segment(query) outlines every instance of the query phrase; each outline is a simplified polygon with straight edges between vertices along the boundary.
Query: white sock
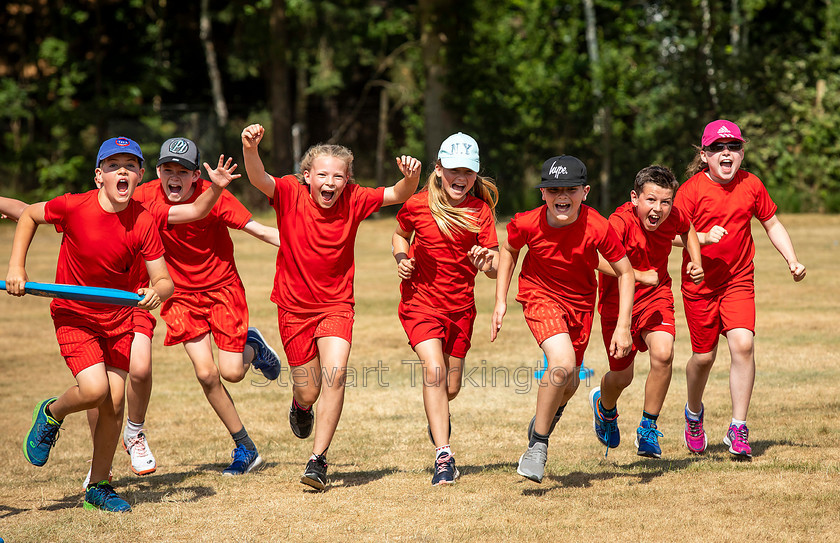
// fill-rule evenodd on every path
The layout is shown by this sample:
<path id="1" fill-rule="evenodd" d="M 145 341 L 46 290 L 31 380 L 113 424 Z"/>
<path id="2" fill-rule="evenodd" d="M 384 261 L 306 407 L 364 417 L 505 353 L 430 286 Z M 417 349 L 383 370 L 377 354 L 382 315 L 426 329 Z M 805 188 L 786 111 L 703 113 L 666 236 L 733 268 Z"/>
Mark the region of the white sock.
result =
<path id="1" fill-rule="evenodd" d="M 124 432 L 124 440 L 126 443 L 137 436 L 143 429 L 144 422 L 139 423 L 135 423 L 128 419 L 127 418 L 126 426 Z"/>
<path id="2" fill-rule="evenodd" d="M 745 420 L 740 420 L 733 418 L 732 417 L 731 425 L 739 426 L 747 424 Z"/>
<path id="3" fill-rule="evenodd" d="M 700 419 L 701 413 L 695 413 L 689 410 L 686 405 L 685 412 L 688 418 L 695 421 L 699 421 Z"/>
<path id="4" fill-rule="evenodd" d="M 440 457 L 442 454 L 446 454 L 451 456 L 451 451 L 450 444 L 446 444 L 446 445 L 436 448 L 435 451 L 436 459 Z"/>

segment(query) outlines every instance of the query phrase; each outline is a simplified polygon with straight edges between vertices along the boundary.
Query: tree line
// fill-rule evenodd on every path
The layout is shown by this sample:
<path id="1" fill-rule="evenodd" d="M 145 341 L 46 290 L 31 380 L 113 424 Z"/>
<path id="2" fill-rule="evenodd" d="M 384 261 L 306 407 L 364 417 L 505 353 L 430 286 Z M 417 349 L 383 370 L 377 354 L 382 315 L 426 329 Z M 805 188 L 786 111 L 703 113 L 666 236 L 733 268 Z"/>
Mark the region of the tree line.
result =
<path id="1" fill-rule="evenodd" d="M 625 198 L 637 170 L 653 162 L 669 166 L 681 178 L 705 123 L 720 117 L 736 121 L 749 141 L 744 164 L 764 181 L 783 211 L 840 212 L 840 2 L 833 0 L 586 0 L 412 1 L 203 0 L 183 3 L 166 0 L 9 1 L 0 16 L 0 154 L 2 193 L 32 200 L 90 188 L 96 148 L 106 138 L 122 134 L 140 141 L 152 167 L 161 141 L 178 134 L 196 140 L 207 158 L 222 153 L 240 157 L 239 131 L 250 121 L 267 126 L 265 157 L 271 173 L 291 173 L 303 149 L 316 142 L 339 142 L 354 150 L 359 182 L 382 185 L 397 176 L 391 156 L 410 153 L 431 166 L 441 140 L 454 131 L 470 132 L 480 143 L 483 173 L 497 179 L 505 214 L 537 204 L 536 185 L 542 160 L 556 154 L 573 154 L 586 162 L 593 191 L 588 201 L 606 213 Z"/>

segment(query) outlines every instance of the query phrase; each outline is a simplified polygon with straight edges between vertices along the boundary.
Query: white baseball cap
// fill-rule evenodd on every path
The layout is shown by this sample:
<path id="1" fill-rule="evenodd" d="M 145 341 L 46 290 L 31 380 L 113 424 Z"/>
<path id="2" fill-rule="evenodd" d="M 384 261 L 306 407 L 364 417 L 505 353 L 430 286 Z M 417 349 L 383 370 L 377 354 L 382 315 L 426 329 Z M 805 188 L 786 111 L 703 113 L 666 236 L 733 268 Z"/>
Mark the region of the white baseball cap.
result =
<path id="1" fill-rule="evenodd" d="M 445 139 L 441 145 L 438 155 L 438 158 L 444 168 L 456 168 L 465 167 L 475 172 L 479 171 L 480 165 L 478 144 L 472 137 L 461 132 L 458 132 Z"/>

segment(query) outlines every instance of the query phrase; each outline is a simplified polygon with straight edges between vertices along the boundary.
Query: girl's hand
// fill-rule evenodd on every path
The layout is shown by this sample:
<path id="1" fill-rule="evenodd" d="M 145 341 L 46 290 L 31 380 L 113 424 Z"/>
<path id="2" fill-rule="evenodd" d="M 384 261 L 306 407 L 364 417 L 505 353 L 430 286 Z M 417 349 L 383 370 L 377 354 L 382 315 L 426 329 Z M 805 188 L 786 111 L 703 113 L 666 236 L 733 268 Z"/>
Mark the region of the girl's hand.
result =
<path id="1" fill-rule="evenodd" d="M 264 135 L 265 131 L 264 127 L 259 124 L 253 124 L 246 127 L 242 132 L 241 137 L 244 150 L 256 149 Z"/>
<path id="2" fill-rule="evenodd" d="M 795 282 L 798 282 L 804 279 L 806 275 L 806 270 L 805 266 L 797 261 L 789 263 L 789 268 L 792 276 Z"/>
<path id="3" fill-rule="evenodd" d="M 14 296 L 23 296 L 25 293 L 25 284 L 28 280 L 28 277 L 24 268 L 16 266 L 10 266 L 6 278 L 6 288 L 7 294 Z"/>
<path id="4" fill-rule="evenodd" d="M 703 281 L 704 277 L 704 272 L 703 268 L 699 265 L 692 262 L 689 262 L 686 267 L 686 271 L 689 276 L 694 284 L 698 284 Z"/>
<path id="5" fill-rule="evenodd" d="M 422 164 L 418 159 L 403 154 L 401 157 L 396 158 L 397 166 L 406 179 L 415 180 L 419 180 Z"/>
<path id="6" fill-rule="evenodd" d="M 241 177 L 241 174 L 232 174 L 237 169 L 238 165 L 233 162 L 233 158 L 228 158 L 226 162 L 224 156 L 220 154 L 216 170 L 211 168 L 207 162 L 203 163 L 203 165 L 213 183 L 219 187 L 224 188 L 229 185 L 232 180 Z"/>
<path id="7" fill-rule="evenodd" d="M 155 309 L 160 306 L 161 300 L 158 294 L 154 289 L 147 287 L 138 289 L 137 293 L 143 296 L 143 299 L 138 303 L 138 307 L 142 309 L 149 310 Z"/>
<path id="8" fill-rule="evenodd" d="M 493 251 L 481 246 L 475 245 L 468 251 L 468 257 L 472 263 L 479 271 L 484 272 L 492 270 L 493 258 Z"/>
<path id="9" fill-rule="evenodd" d="M 490 334 L 491 338 L 491 342 L 495 341 L 501 328 L 504 317 L 506 313 L 506 303 L 497 302 L 491 319 L 491 329 Z"/>
<path id="10" fill-rule="evenodd" d="M 404 258 L 397 264 L 398 272 L 399 277 L 404 280 L 410 279 L 415 267 L 415 258 Z"/>

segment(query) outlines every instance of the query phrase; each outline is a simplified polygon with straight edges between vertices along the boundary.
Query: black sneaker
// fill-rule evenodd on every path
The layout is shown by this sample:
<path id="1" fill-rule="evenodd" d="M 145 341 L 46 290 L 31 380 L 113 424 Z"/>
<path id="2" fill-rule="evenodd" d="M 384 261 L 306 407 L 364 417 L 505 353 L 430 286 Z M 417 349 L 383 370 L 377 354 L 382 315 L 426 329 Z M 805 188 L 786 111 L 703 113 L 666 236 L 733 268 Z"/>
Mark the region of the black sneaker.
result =
<path id="1" fill-rule="evenodd" d="M 297 407 L 295 402 L 293 400 L 289 413 L 289 420 L 290 426 L 295 436 L 301 439 L 309 437 L 312 431 L 314 420 L 313 408 L 311 407 L 307 410 Z"/>
<path id="2" fill-rule="evenodd" d="M 303 475 L 300 480 L 301 483 L 318 490 L 324 490 L 327 483 L 327 463 L 324 455 L 315 455 L 317 457 L 308 461 Z"/>

